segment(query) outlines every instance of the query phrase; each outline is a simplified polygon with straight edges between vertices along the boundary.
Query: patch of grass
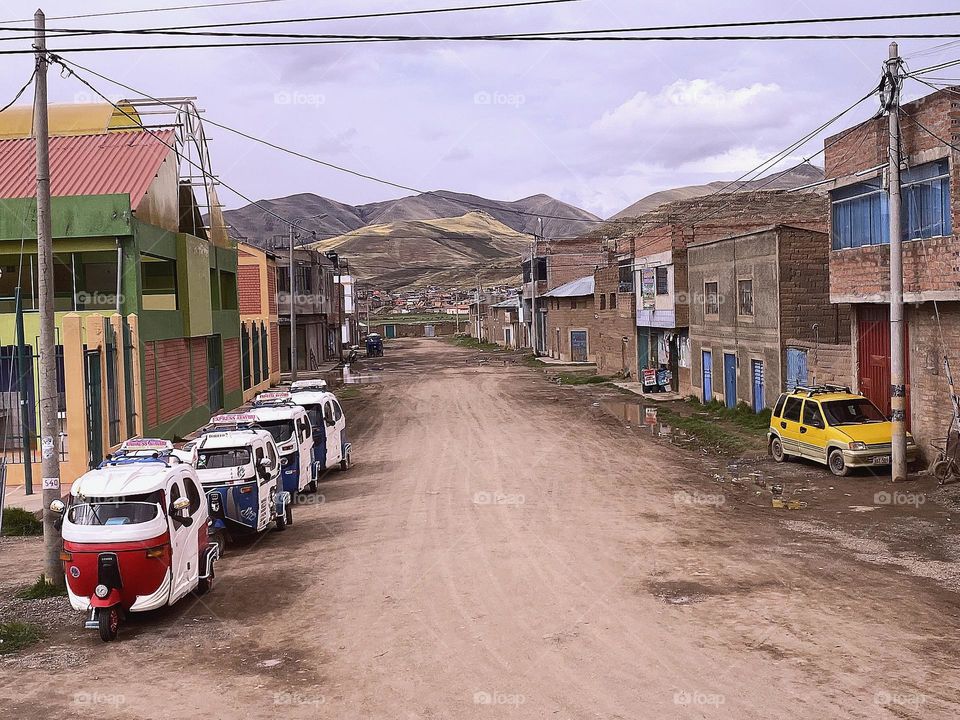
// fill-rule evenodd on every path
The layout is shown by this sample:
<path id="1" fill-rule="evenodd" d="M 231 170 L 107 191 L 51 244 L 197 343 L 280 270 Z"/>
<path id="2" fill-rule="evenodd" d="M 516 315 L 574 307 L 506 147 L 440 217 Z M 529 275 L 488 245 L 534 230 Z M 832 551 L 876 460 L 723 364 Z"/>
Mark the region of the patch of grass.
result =
<path id="1" fill-rule="evenodd" d="M 11 622 L 0 623 L 0 655 L 10 654 L 25 648 L 43 637 L 40 627 L 31 623 L 15 621 Z"/>
<path id="2" fill-rule="evenodd" d="M 48 583 L 44 575 L 42 573 L 33 585 L 27 587 L 17 593 L 17 597 L 21 599 L 32 599 L 32 600 L 66 596 L 67 592 L 65 586 Z"/>
<path id="3" fill-rule="evenodd" d="M 470 336 L 460 335 L 456 335 L 446 340 L 454 345 L 464 348 L 485 351 L 499 351 L 504 349 L 494 343 L 486 342 L 482 342 L 475 338 Z"/>
<path id="4" fill-rule="evenodd" d="M 4 536 L 29 536 L 42 535 L 43 529 L 42 523 L 32 512 L 19 508 L 5 508 L 3 511 L 2 528 Z"/>
<path id="5" fill-rule="evenodd" d="M 592 374 L 577 373 L 571 372 L 561 372 L 557 375 L 562 385 L 586 385 L 607 383 L 611 381 L 610 377 Z"/>
<path id="6" fill-rule="evenodd" d="M 771 412 L 768 408 L 757 414 L 746 403 L 740 403 L 734 408 L 727 408 L 722 402 L 714 401 L 704 404 L 694 397 L 688 397 L 685 402 L 662 406 L 658 412 L 661 420 L 683 430 L 696 438 L 705 445 L 714 446 L 730 453 L 740 453 L 762 443 L 768 430 Z"/>
<path id="7" fill-rule="evenodd" d="M 339 400 L 352 400 L 360 397 L 362 392 L 361 385 L 352 384 L 350 385 L 346 385 L 336 389 L 336 395 Z"/>
<path id="8" fill-rule="evenodd" d="M 546 367 L 546 364 L 536 357 L 532 352 L 523 356 L 523 364 L 529 367 L 540 368 Z"/>

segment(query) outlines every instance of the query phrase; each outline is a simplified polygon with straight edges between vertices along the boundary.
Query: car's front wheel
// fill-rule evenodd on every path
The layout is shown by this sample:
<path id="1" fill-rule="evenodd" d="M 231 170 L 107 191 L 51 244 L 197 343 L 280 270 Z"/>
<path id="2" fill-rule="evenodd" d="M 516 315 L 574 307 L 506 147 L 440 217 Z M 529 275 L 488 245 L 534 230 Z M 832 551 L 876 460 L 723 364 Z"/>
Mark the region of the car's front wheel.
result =
<path id="1" fill-rule="evenodd" d="M 828 466 L 832 473 L 837 476 L 848 476 L 850 471 L 844 460 L 842 451 L 836 449 L 831 451 L 828 457 Z"/>

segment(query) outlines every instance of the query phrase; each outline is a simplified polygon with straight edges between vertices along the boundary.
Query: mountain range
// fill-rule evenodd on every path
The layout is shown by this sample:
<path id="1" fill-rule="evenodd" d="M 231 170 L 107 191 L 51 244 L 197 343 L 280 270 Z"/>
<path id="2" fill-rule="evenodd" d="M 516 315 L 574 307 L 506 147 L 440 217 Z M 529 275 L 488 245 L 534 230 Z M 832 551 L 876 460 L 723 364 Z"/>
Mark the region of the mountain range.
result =
<path id="1" fill-rule="evenodd" d="M 380 287 L 396 289 L 425 285 L 472 286 L 479 272 L 483 283 L 515 283 L 519 277 L 518 257 L 527 250 L 542 218 L 544 238 L 576 237 L 598 227 L 601 217 L 541 193 L 514 201 L 504 201 L 448 191 L 434 191 L 386 201 L 354 206 L 307 192 L 261 202 L 223 213 L 233 236 L 263 247 L 287 247 L 288 225 L 264 210 L 286 218 L 303 218 L 300 242 L 322 251 L 335 250 L 352 261 L 352 271 L 361 278 Z M 714 182 L 659 191 L 641 199 L 609 218 L 616 219 L 639 216 L 669 202 L 740 190 L 787 189 L 815 184 L 824 178 L 822 169 L 805 163 L 793 169 L 753 181 L 737 182 Z"/>

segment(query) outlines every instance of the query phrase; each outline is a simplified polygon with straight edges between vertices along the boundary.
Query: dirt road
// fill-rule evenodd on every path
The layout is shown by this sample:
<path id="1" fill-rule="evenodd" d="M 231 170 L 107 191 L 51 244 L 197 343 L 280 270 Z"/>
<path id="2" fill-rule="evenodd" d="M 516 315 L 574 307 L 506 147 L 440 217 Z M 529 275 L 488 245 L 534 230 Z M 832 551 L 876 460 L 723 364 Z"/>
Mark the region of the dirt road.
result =
<path id="1" fill-rule="evenodd" d="M 56 625 L 45 643 L 14 659 L 0 660 L 0 715 L 13 718 L 399 718 L 952 718 L 960 715 L 959 596 L 893 562 L 871 562 L 829 533 L 794 532 L 782 517 L 732 502 L 705 478 L 696 456 L 644 439 L 598 412 L 588 394 L 547 384 L 541 373 L 519 365 L 478 364 L 475 354 L 434 341 L 392 342 L 375 385 L 364 386 L 347 404 L 357 465 L 322 484 L 323 503 L 298 507 L 293 528 L 232 551 L 220 565 L 219 585 L 209 597 L 131 623 L 119 642 L 107 645 L 71 626 Z M 0 569 L 7 587 L 33 579 L 39 571 L 35 541 L 0 544 Z"/>

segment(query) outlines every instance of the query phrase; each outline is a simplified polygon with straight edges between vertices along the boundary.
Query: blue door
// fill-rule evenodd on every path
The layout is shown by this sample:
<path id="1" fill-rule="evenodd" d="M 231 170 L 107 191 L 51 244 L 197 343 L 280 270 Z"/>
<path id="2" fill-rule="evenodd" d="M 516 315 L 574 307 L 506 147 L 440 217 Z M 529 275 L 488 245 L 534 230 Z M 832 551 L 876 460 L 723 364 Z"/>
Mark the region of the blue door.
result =
<path id="1" fill-rule="evenodd" d="M 724 390 L 726 407 L 730 408 L 734 408 L 737 402 L 736 393 L 736 355 L 724 353 Z"/>
<path id="2" fill-rule="evenodd" d="M 571 331 L 570 335 L 571 347 L 571 362 L 587 362 L 587 331 Z"/>
<path id="3" fill-rule="evenodd" d="M 753 400 L 753 410 L 758 413 L 762 411 L 766 405 L 765 399 L 764 372 L 763 362 L 759 360 L 752 360 Z"/>
<path id="4" fill-rule="evenodd" d="M 703 402 L 707 403 L 713 400 L 712 377 L 712 352 L 705 349 L 702 353 L 702 375 L 703 397 Z"/>
<path id="5" fill-rule="evenodd" d="M 786 387 L 787 391 L 791 391 L 798 385 L 806 385 L 808 381 L 807 350 L 794 348 L 787 348 L 786 358 L 787 362 Z"/>

